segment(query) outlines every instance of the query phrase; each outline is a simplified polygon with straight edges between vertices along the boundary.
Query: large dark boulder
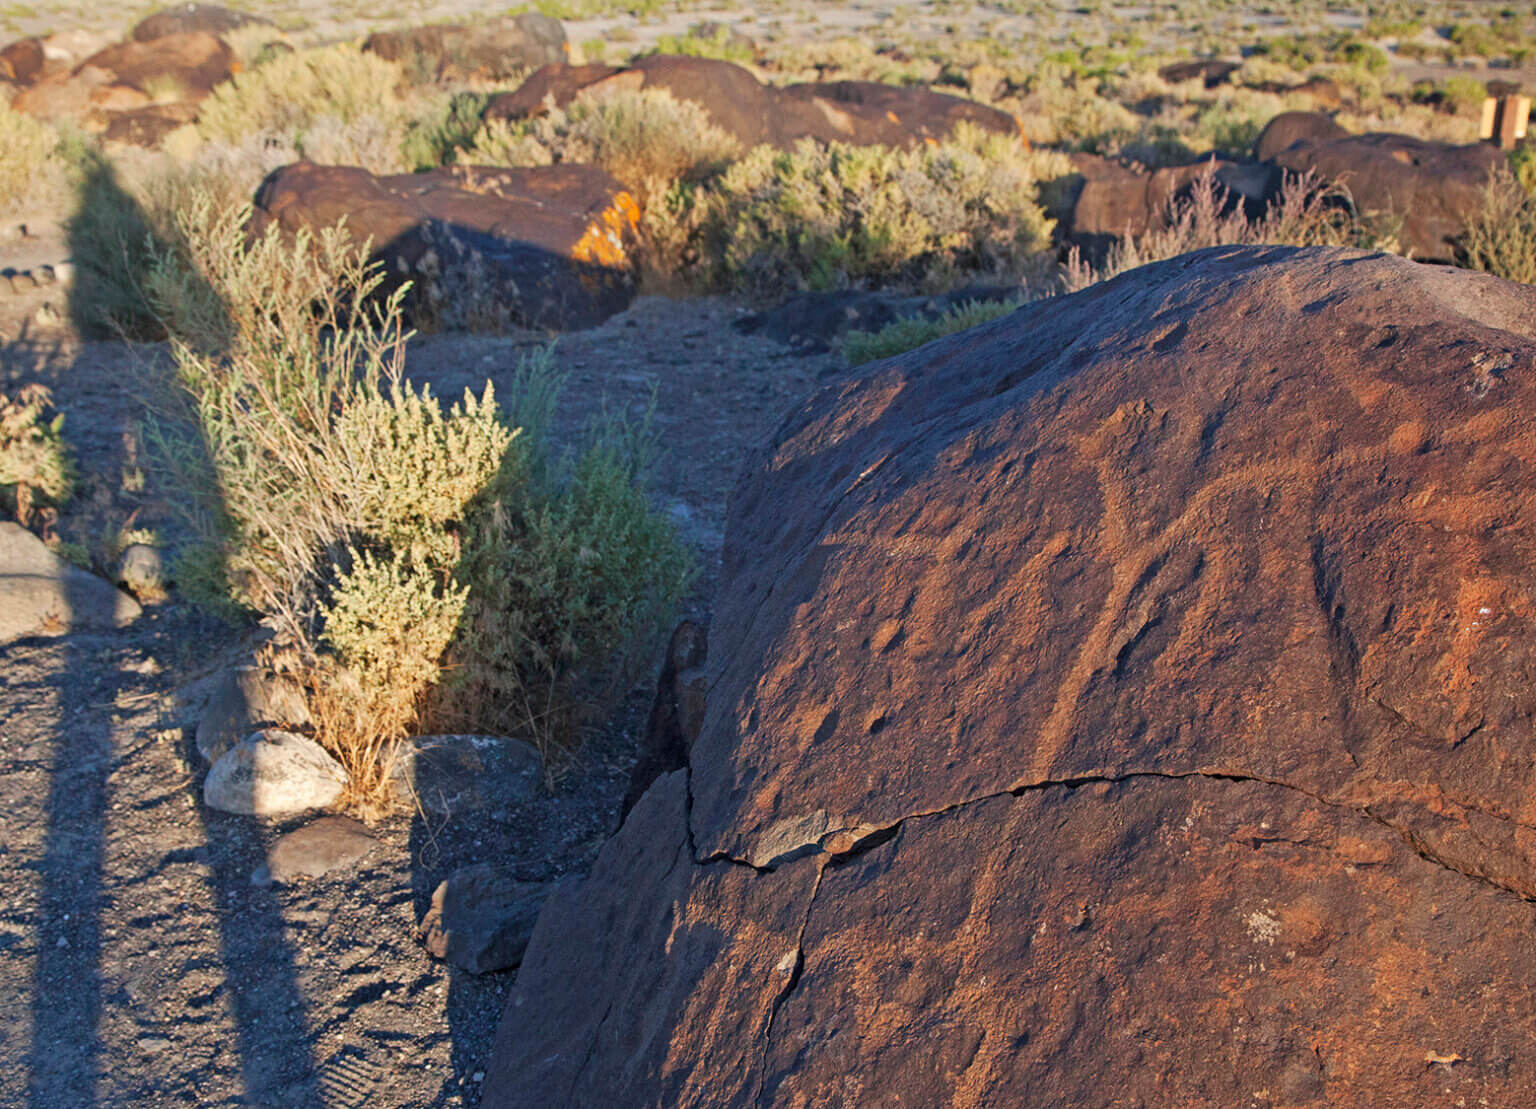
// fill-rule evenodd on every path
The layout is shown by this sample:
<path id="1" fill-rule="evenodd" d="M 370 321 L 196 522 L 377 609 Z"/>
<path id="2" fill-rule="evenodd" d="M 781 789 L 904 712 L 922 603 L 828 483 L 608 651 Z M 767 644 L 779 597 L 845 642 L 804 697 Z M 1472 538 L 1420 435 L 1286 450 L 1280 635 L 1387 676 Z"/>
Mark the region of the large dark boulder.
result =
<path id="1" fill-rule="evenodd" d="M 1210 158 L 1193 163 L 1149 170 L 1091 154 L 1073 154 L 1074 171 L 1058 187 L 1067 212 L 1061 222 L 1064 235 L 1096 257 L 1124 236 L 1137 237 L 1168 226 L 1174 216 L 1176 203 L 1188 196 L 1193 187 L 1209 174 L 1225 210 L 1243 209 L 1245 216 L 1259 217 L 1279 183 L 1279 173 L 1270 165 Z"/>
<path id="2" fill-rule="evenodd" d="M 266 18 L 214 5 L 195 3 L 185 3 L 168 8 L 146 17 L 133 28 L 131 39 L 140 42 L 147 42 L 177 34 L 200 32 L 221 36 L 248 26 L 276 26 Z"/>
<path id="3" fill-rule="evenodd" d="M 36 37 L 29 37 L 12 42 L 0 50 L 0 79 L 21 86 L 29 85 L 42 75 L 47 63 L 42 40 Z"/>
<path id="4" fill-rule="evenodd" d="M 1317 120 L 1288 119 L 1281 115 L 1262 132 L 1255 152 L 1283 169 L 1297 173 L 1315 172 L 1321 179 L 1346 187 L 1358 212 L 1367 218 L 1378 217 L 1395 229 L 1401 249 L 1419 259 L 1444 261 L 1454 259 L 1457 241 L 1483 204 L 1494 173 L 1509 168 L 1506 154 L 1491 143 L 1453 145 L 1392 133 L 1346 134 Z"/>
<path id="5" fill-rule="evenodd" d="M 214 86 L 233 77 L 235 57 L 230 47 L 215 35 L 200 30 L 161 36 L 148 41 L 125 42 L 107 48 L 87 58 L 79 68 L 93 68 L 111 74 L 114 84 L 131 87 L 148 94 L 163 97 L 174 89 L 177 101 L 203 98 Z"/>
<path id="6" fill-rule="evenodd" d="M 480 21 L 472 25 L 432 25 L 407 30 L 375 33 L 365 41 L 363 49 L 438 77 L 445 74 L 501 78 L 553 63 L 563 62 L 569 50 L 564 29 L 559 21 L 536 12 L 525 13 Z"/>
<path id="7" fill-rule="evenodd" d="M 1270 161 L 1282 152 L 1299 143 L 1321 143 L 1347 137 L 1350 133 L 1326 113 L 1305 111 L 1287 111 L 1273 117 L 1261 131 L 1255 143 L 1254 157 L 1261 161 Z"/>
<path id="8" fill-rule="evenodd" d="M 1525 978 L 1536 952 L 1536 596 L 1536 289 L 1384 255 L 1324 248 L 1232 247 L 1197 252 L 1055 299 L 837 380 L 793 414 L 750 467 L 735 496 L 711 632 L 706 715 L 688 767 L 653 783 L 584 883 L 563 887 L 542 911 L 510 998 L 483 1090 L 486 1107 L 904 1105 L 1523 1105 L 1536 1081 L 1536 1023 Z"/>
<path id="9" fill-rule="evenodd" d="M 376 177 L 357 167 L 323 166 L 302 162 L 279 169 L 264 182 L 256 195 L 255 230 L 274 222 L 287 231 L 331 226 L 343 220 L 356 239 L 369 239 L 389 278 L 414 282 L 409 307 L 419 322 L 465 322 L 465 315 L 491 314 L 503 323 L 562 331 L 593 326 L 631 304 L 635 291 L 632 251 L 638 211 L 622 184 L 594 167 L 574 165 L 511 169 L 455 166 L 424 173 Z"/>
<path id="10" fill-rule="evenodd" d="M 745 147 L 767 144 L 788 148 L 803 139 L 908 147 L 947 137 L 962 121 L 1002 134 L 1021 135 L 1017 120 L 1006 112 L 968 100 L 919 88 L 855 81 L 801 84 L 780 88 L 763 84 L 747 69 L 723 60 L 661 54 L 646 56 L 623 70 L 604 66 L 551 66 L 536 72 L 517 90 L 491 98 L 485 117 L 515 120 L 538 114 L 548 106 L 563 107 L 581 93 L 609 88 L 666 90 L 678 99 L 702 105 L 714 124 L 736 138 Z"/>

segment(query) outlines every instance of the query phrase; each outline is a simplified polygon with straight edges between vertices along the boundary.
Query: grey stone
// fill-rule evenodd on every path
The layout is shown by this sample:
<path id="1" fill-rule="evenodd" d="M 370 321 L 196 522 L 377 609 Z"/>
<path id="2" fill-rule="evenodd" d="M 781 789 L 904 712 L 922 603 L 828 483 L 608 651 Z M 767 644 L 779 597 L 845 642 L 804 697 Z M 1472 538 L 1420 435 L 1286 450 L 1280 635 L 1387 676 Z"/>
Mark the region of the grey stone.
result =
<path id="1" fill-rule="evenodd" d="M 117 583 L 143 602 L 163 599 L 168 581 L 162 552 L 151 545 L 135 543 L 124 550 L 118 562 Z"/>
<path id="2" fill-rule="evenodd" d="M 0 522 L 0 643 L 32 634 L 59 634 L 82 629 L 102 630 L 124 626 L 139 616 L 142 610 L 134 599 L 114 588 L 110 583 L 62 559 L 47 548 L 41 540 L 14 522 Z"/>
<path id="3" fill-rule="evenodd" d="M 368 854 L 377 841 L 360 822 L 343 816 L 325 816 L 279 837 L 268 850 L 267 861 L 252 874 L 252 884 L 288 883 L 297 878 L 316 878 L 335 870 L 352 866 Z"/>
<path id="4" fill-rule="evenodd" d="M 268 726 L 290 729 L 307 725 L 311 721 L 303 690 L 293 681 L 273 674 L 259 666 L 245 666 L 227 672 L 216 681 L 198 723 L 195 740 L 198 751 L 208 762 L 213 762 L 252 732 Z"/>
<path id="5" fill-rule="evenodd" d="M 344 769 L 313 740 L 290 732 L 268 729 L 249 735 L 215 761 L 204 783 L 204 801 L 209 807 L 231 813 L 268 817 L 286 816 L 327 807 L 338 799 L 348 779 Z"/>
<path id="6" fill-rule="evenodd" d="M 478 864 L 460 869 L 437 887 L 418 930 L 418 938 L 430 954 L 470 973 L 479 974 L 515 967 L 520 963 L 534 925 L 551 884 L 522 882 L 498 873 L 490 864 Z"/>
<path id="7" fill-rule="evenodd" d="M 413 797 L 429 813 L 446 816 L 525 803 L 538 796 L 544 781 L 543 763 L 537 750 L 525 742 L 505 737 L 462 735 L 433 735 L 412 738 L 403 748 L 395 772 L 397 785 L 408 798 Z"/>

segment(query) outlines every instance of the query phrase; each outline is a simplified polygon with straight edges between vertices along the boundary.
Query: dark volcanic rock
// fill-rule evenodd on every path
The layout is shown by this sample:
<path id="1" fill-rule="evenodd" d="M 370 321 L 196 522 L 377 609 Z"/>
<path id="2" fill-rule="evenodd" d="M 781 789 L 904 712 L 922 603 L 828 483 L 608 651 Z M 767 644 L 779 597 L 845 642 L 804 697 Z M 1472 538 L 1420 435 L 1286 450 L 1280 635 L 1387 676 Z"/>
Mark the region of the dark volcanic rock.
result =
<path id="1" fill-rule="evenodd" d="M 1332 117 L 1320 112 L 1290 111 L 1275 116 L 1266 125 L 1255 142 L 1254 157 L 1261 161 L 1270 161 L 1282 152 L 1299 143 L 1322 143 L 1346 137 L 1351 133 L 1335 122 Z"/>
<path id="2" fill-rule="evenodd" d="M 202 32 L 214 35 L 223 35 L 249 25 L 276 26 L 266 18 L 214 5 L 187 3 L 165 9 L 146 18 L 134 27 L 131 37 L 135 41 L 144 42 L 190 32 Z"/>
<path id="3" fill-rule="evenodd" d="M 1492 173 L 1508 166 L 1507 155 L 1489 142 L 1461 146 L 1427 141 L 1396 133 L 1349 134 L 1325 115 L 1299 112 L 1282 114 L 1269 123 L 1256 142 L 1255 155 L 1295 173 L 1315 172 L 1322 179 L 1345 186 L 1362 216 L 1380 215 L 1399 225 L 1398 238 L 1402 248 L 1420 259 L 1449 260 L 1455 256 L 1455 241 L 1465 230 L 1469 219 L 1481 208 Z"/>
<path id="4" fill-rule="evenodd" d="M 1242 163 L 1211 158 L 1185 165 L 1142 170 L 1091 154 L 1073 154 L 1076 173 L 1062 184 L 1071 208 L 1062 228 L 1071 240 L 1097 254 L 1125 235 L 1138 236 L 1169 225 L 1175 201 L 1185 196 L 1202 177 L 1211 174 L 1228 210 L 1242 206 L 1249 216 L 1258 216 L 1277 186 L 1279 173 L 1272 167 L 1256 163 Z"/>
<path id="5" fill-rule="evenodd" d="M 1158 75 L 1162 80 L 1172 83 L 1180 83 L 1200 78 L 1207 89 L 1214 88 L 1226 82 L 1227 78 L 1240 67 L 1239 63 L 1219 59 L 1207 58 L 1170 64 L 1158 70 Z"/>
<path id="6" fill-rule="evenodd" d="M 439 75 L 450 72 L 463 76 L 474 75 L 499 78 L 564 60 L 569 48 L 561 22 L 536 12 L 525 12 L 518 15 L 480 21 L 473 25 L 432 25 L 400 31 L 374 33 L 366 41 L 363 48 L 380 56 Z"/>
<path id="7" fill-rule="evenodd" d="M 359 168 L 299 163 L 279 169 L 264 182 L 256 196 L 256 227 L 274 221 L 287 231 L 333 225 L 345 217 L 349 231 L 359 238 L 369 238 L 389 277 L 414 281 L 410 306 L 418 318 L 439 319 L 464 311 L 493 312 L 523 326 L 563 330 L 593 326 L 631 304 L 635 290 L 631 256 L 637 209 L 622 185 L 593 166 L 567 165 L 519 169 L 451 167 L 425 173 L 376 177 Z"/>
<path id="8" fill-rule="evenodd" d="M 910 295 L 864 290 L 805 291 L 792 296 L 776 307 L 741 318 L 734 326 L 743 334 L 760 334 L 807 353 L 824 353 L 851 331 L 875 332 L 901 319 L 916 317 L 934 319 L 969 301 L 992 302 L 1021 298 L 1021 288 L 1017 285 L 968 286 L 942 294 Z"/>
<path id="9" fill-rule="evenodd" d="M 95 68 L 111 74 L 115 84 L 131 87 L 150 94 L 164 93 L 166 85 L 173 84 L 179 91 L 178 99 L 196 99 L 206 95 L 215 85 L 233 76 L 234 54 L 230 47 L 215 35 L 195 31 L 169 35 L 142 42 L 128 42 L 109 47 L 86 59 L 79 68 Z"/>
<path id="10" fill-rule="evenodd" d="M 0 78 L 21 86 L 29 85 L 42 74 L 46 64 L 46 58 L 41 38 L 32 37 L 15 41 L 0 50 Z"/>
<path id="11" fill-rule="evenodd" d="M 431 954 L 471 974 L 482 974 L 518 966 L 522 958 L 541 906 L 551 890 L 548 883 L 521 882 L 499 873 L 490 864 L 478 864 L 458 870 L 436 888 L 418 930 L 418 939 Z"/>
<path id="12" fill-rule="evenodd" d="M 1359 1105 L 1522 1104 L 1536 1079 L 1536 1027 L 1522 970 L 1536 957 L 1536 596 L 1536 288 L 1351 250 L 1250 247 L 1199 251 L 1021 311 L 838 380 L 788 419 L 737 490 L 711 630 L 706 717 L 686 771 L 658 780 L 581 884 L 562 889 L 541 914 L 510 1001 L 484 1092 L 484 1105 Z"/>
<path id="13" fill-rule="evenodd" d="M 621 821 L 656 779 L 666 773 L 686 767 L 689 751 L 702 726 L 706 685 L 703 667 L 707 655 L 708 625 L 685 619 L 674 629 L 660 675 L 646 732 L 641 741 L 638 757 L 631 773 L 630 784 L 621 808 Z"/>
<path id="14" fill-rule="evenodd" d="M 715 124 L 749 148 L 764 143 L 787 148 L 806 138 L 866 145 L 910 146 L 946 137 L 963 121 L 1000 134 L 1021 135 L 1017 121 L 1008 113 L 975 102 L 925 89 L 856 81 L 802 84 L 780 88 L 764 85 L 745 68 L 722 60 L 671 55 L 650 55 L 621 70 L 603 66 L 550 66 L 532 74 L 520 89 L 493 98 L 487 106 L 486 118 L 519 119 L 534 115 L 549 106 L 562 107 L 583 92 L 614 88 L 666 90 L 678 99 L 701 104 Z"/>

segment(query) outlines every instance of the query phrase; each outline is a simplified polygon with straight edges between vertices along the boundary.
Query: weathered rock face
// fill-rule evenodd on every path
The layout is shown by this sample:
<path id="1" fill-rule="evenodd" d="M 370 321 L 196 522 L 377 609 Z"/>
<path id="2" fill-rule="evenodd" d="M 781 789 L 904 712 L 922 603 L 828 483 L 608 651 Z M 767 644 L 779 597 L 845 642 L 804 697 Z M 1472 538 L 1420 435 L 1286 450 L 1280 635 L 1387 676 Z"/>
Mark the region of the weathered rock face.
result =
<path id="1" fill-rule="evenodd" d="M 1402 223 L 1397 236 L 1403 248 L 1422 260 L 1450 260 L 1455 256 L 1454 240 L 1465 231 L 1469 219 L 1482 207 L 1492 173 L 1508 167 L 1507 155 L 1489 142 L 1461 146 L 1426 141 L 1402 134 L 1380 133 L 1327 136 L 1326 128 L 1316 137 L 1292 137 L 1309 129 L 1303 120 L 1286 121 L 1283 115 L 1271 123 L 1261 135 L 1256 148 L 1280 167 L 1298 173 L 1313 171 L 1325 180 L 1345 185 L 1362 215 L 1379 214 Z"/>
<path id="2" fill-rule="evenodd" d="M 591 166 L 567 165 L 518 169 L 451 167 L 425 173 L 378 177 L 356 167 L 321 166 L 302 162 L 279 169 L 264 182 L 256 196 L 256 227 L 273 220 L 287 231 L 330 226 L 345 217 L 348 229 L 360 239 L 369 237 L 390 278 L 415 282 L 410 306 L 419 318 L 437 318 L 467 310 L 504 314 L 508 323 L 562 330 L 593 326 L 631 304 L 635 291 L 633 247 L 638 210 L 618 181 Z"/>
<path id="3" fill-rule="evenodd" d="M 46 63 L 42 40 L 34 37 L 14 41 L 0 51 L 0 78 L 18 85 L 29 85 L 42 73 Z"/>
<path id="4" fill-rule="evenodd" d="M 193 104 L 205 97 L 215 85 L 233 76 L 235 56 L 229 46 L 216 36 L 200 31 L 166 36 L 145 42 L 133 41 L 117 44 L 93 54 L 71 70 L 45 73 L 18 94 L 11 104 L 16 110 L 49 120 L 74 119 L 99 129 L 110 126 L 115 113 L 140 111 L 158 100 L 173 104 Z"/>
<path id="5" fill-rule="evenodd" d="M 787 421 L 737 490 L 711 633 L 706 714 L 688 769 L 654 783 L 583 885 L 555 894 L 536 927 L 499 1036 L 484 1105 L 1277 1105 L 1521 1103 L 1536 1077 L 1536 1027 L 1522 970 L 1536 954 L 1536 592 L 1536 289 L 1357 251 L 1252 247 L 1203 250 L 1019 312 L 836 382 Z"/>
<path id="6" fill-rule="evenodd" d="M 1320 143 L 1346 137 L 1350 134 L 1330 116 L 1320 112 L 1291 111 L 1278 114 L 1266 124 L 1255 143 L 1254 157 L 1262 161 L 1268 161 L 1297 143 Z"/>
<path id="7" fill-rule="evenodd" d="M 707 680 L 703 667 L 707 654 L 708 626 L 685 618 L 674 629 L 658 681 L 651 712 L 621 810 L 621 818 L 631 810 L 655 779 L 666 773 L 686 767 L 689 751 L 702 726 Z"/>
<path id="8" fill-rule="evenodd" d="M 418 929 L 418 938 L 430 954 L 474 975 L 514 968 L 521 961 L 541 906 L 550 891 L 547 883 L 519 882 L 488 864 L 478 864 L 458 869 L 437 887 Z"/>
<path id="9" fill-rule="evenodd" d="M 1063 227 L 1072 241 L 1096 254 L 1126 235 L 1138 236 L 1169 225 L 1173 204 L 1206 174 L 1212 176 L 1229 209 L 1242 206 L 1248 215 L 1259 217 L 1278 185 L 1280 174 L 1271 166 L 1210 158 L 1186 165 L 1163 167 L 1150 171 L 1132 168 L 1116 161 L 1089 154 L 1073 154 L 1075 172 L 1065 183 L 1065 198 L 1071 203 Z"/>
<path id="10" fill-rule="evenodd" d="M 962 121 L 1002 134 L 1021 135 L 1017 121 L 1009 113 L 974 102 L 925 89 L 856 81 L 800 84 L 781 88 L 764 85 L 745 68 L 722 60 L 669 55 L 650 55 L 621 70 L 603 66 L 549 66 L 533 73 L 520 89 L 492 98 L 486 109 L 487 119 L 520 119 L 539 113 L 548 105 L 562 107 L 584 91 L 607 88 L 664 89 L 678 99 L 701 104 L 715 124 L 747 147 L 766 144 L 787 148 L 805 138 L 865 145 L 913 146 L 947 137 Z"/>
<path id="11" fill-rule="evenodd" d="M 195 3 L 184 3 L 163 10 L 141 20 L 133 29 L 131 38 L 139 42 L 146 42 L 178 34 L 200 32 L 216 35 L 223 35 L 250 25 L 275 26 L 270 20 L 243 12 L 235 11 L 220 6 Z"/>
<path id="12" fill-rule="evenodd" d="M 385 58 L 437 74 L 450 73 L 498 78 L 545 65 L 564 62 L 569 48 L 561 22 L 539 13 L 531 12 L 478 22 L 472 26 L 438 25 L 372 34 L 362 48 Z"/>

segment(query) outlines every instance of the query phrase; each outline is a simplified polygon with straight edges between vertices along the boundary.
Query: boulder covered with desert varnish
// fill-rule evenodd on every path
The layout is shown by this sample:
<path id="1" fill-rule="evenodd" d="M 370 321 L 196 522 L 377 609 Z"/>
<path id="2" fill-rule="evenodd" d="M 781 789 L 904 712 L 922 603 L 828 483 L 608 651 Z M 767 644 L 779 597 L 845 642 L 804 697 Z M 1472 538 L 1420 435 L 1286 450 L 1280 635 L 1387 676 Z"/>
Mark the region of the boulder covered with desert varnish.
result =
<path id="1" fill-rule="evenodd" d="M 734 498 L 708 652 L 706 713 L 687 768 L 653 784 L 584 882 L 563 891 L 541 915 L 505 1013 L 483 1094 L 488 1106 L 1106 1105 L 1265 1106 L 1523 1104 L 1536 1082 L 1536 1024 L 1526 979 L 1536 937 L 1536 290 L 1490 277 L 1338 248 L 1222 247 L 1154 264 L 845 376 L 800 406 L 750 466 Z"/>
<path id="2" fill-rule="evenodd" d="M 286 231 L 316 230 L 342 222 L 357 240 L 369 240 L 389 282 L 412 281 L 408 308 L 418 322 L 461 322 L 452 313 L 468 311 L 495 313 L 506 323 L 561 331 L 589 327 L 628 307 L 635 294 L 634 249 L 637 206 L 621 184 L 599 169 L 581 164 L 526 168 L 448 167 L 424 173 L 377 177 L 360 168 L 300 162 L 273 172 L 256 194 L 254 231 L 275 222 Z"/>
<path id="3" fill-rule="evenodd" d="M 858 81 L 808 83 L 779 87 L 763 84 L 746 68 L 723 60 L 658 54 L 640 58 L 628 67 L 549 65 L 534 72 L 519 89 L 492 97 L 485 110 L 486 119 L 518 120 L 566 105 L 580 94 L 601 95 L 607 90 L 664 90 L 679 100 L 698 103 L 717 126 L 747 148 L 765 144 L 789 149 L 802 140 L 910 147 L 947 139 L 961 124 L 1014 137 L 1022 137 L 1017 119 L 1001 109 L 923 88 Z"/>

